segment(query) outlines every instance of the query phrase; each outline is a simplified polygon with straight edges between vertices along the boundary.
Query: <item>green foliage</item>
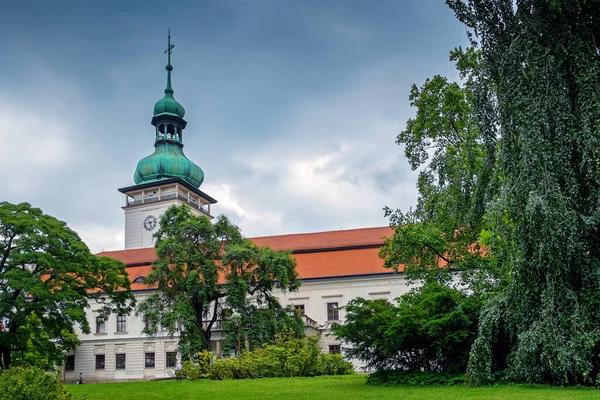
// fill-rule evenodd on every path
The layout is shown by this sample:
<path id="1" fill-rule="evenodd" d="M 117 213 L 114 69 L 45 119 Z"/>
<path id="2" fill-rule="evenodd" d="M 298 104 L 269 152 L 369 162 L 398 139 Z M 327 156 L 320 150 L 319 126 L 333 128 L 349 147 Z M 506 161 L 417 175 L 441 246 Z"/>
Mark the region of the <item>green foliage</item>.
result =
<path id="1" fill-rule="evenodd" d="M 331 329 L 339 339 L 350 345 L 345 351 L 346 356 L 363 360 L 367 367 L 377 370 L 421 371 L 457 373 L 465 371 L 470 348 L 476 335 L 479 306 L 476 298 L 433 282 L 413 290 L 397 299 L 397 307 L 386 300 L 368 300 L 361 298 L 353 299 L 346 307 L 346 320 L 344 324 L 334 324 Z"/>
<path id="2" fill-rule="evenodd" d="M 6 369 L 0 372 L 0 399 L 21 400 L 68 400 L 72 398 L 71 393 L 65 388 L 60 380 L 53 374 L 39 368 L 38 367 L 14 367 Z"/>
<path id="3" fill-rule="evenodd" d="M 194 380 L 209 378 L 209 368 L 213 358 L 213 353 L 207 350 L 203 350 L 197 354 L 197 356 L 192 359 L 183 361 L 181 368 L 175 371 L 175 377 L 178 379 L 185 379 L 183 378 Z"/>
<path id="4" fill-rule="evenodd" d="M 438 385 L 464 385 L 465 381 L 465 377 L 464 374 L 459 374 L 423 372 L 419 372 L 415 371 L 411 372 L 399 371 L 377 371 L 371 374 L 370 374 L 367 380 L 367 384 L 372 385 L 406 385 L 415 386 Z"/>
<path id="5" fill-rule="evenodd" d="M 248 340 L 251 349 L 255 349 L 267 344 L 272 344 L 277 336 L 285 332 L 291 332 L 295 338 L 303 338 L 305 335 L 305 329 L 304 322 L 300 314 L 290 306 L 282 307 L 278 301 L 271 301 L 267 299 L 267 306 L 258 307 L 253 304 L 247 305 L 241 313 L 241 341 Z M 222 330 L 228 334 L 227 338 L 223 343 L 224 348 L 235 347 L 237 343 L 238 326 L 231 321 L 224 321 L 222 324 Z"/>
<path id="6" fill-rule="evenodd" d="M 172 335 L 179 334 L 179 347 L 184 359 L 192 357 L 200 351 L 208 349 L 212 329 L 221 318 L 224 307 L 240 311 L 248 310 L 251 295 L 259 305 L 277 303 L 271 294 L 277 282 L 277 288 L 283 291 L 294 291 L 300 286 L 291 252 L 273 250 L 267 247 L 257 247 L 241 235 L 240 230 L 221 215 L 213 224 L 207 216 L 195 216 L 187 206 L 171 206 L 161 217 L 160 229 L 155 233 L 157 260 L 153 263 L 152 271 L 145 279 L 146 283 L 157 287 L 157 291 L 140 304 L 137 312 L 151 320 L 151 327 L 144 330 L 149 336 L 162 332 Z"/>
<path id="7" fill-rule="evenodd" d="M 351 362 L 344 360 L 341 354 L 320 353 L 321 373 L 323 375 L 346 375 L 354 373 L 354 367 Z"/>
<path id="8" fill-rule="evenodd" d="M 471 356 L 469 375 L 472 384 L 488 383 L 500 371 L 513 380 L 559 384 L 594 384 L 600 371 L 600 290 L 600 254 L 598 243 L 600 224 L 600 62 L 598 42 L 600 35 L 600 8 L 597 1 L 541 0 L 469 0 L 446 0 L 459 19 L 468 27 L 472 42 L 482 56 L 483 62 L 473 85 L 489 96 L 474 98 L 473 107 L 479 115 L 489 115 L 478 120 L 482 135 L 499 139 L 497 156 L 501 190 L 496 200 L 489 206 L 487 216 L 492 234 L 486 239 L 492 243 L 494 255 L 507 271 L 503 290 L 489 297 L 482 314 L 480 331 Z M 508 352 L 496 352 L 496 343 L 509 340 Z M 505 363 L 499 362 L 498 357 L 505 357 Z"/>
<path id="9" fill-rule="evenodd" d="M 208 366 L 208 362 L 213 355 L 207 351 L 208 356 L 201 361 L 194 363 L 188 361 L 183 363 L 183 367 L 178 373 L 178 377 L 186 377 L 190 379 L 208 378 L 213 380 L 232 379 L 246 379 L 292 377 L 307 377 L 323 375 L 344 375 L 353 373 L 353 367 L 351 363 L 343 359 L 341 355 L 325 354 L 321 353 L 318 344 L 318 336 L 298 338 L 291 331 L 284 331 L 278 336 L 273 344 L 266 345 L 250 352 L 245 352 L 237 357 L 217 359 Z"/>
<path id="10" fill-rule="evenodd" d="M 385 259 L 385 267 L 397 270 L 401 266 L 411 279 L 435 280 L 441 283 L 450 283 L 453 271 L 462 271 L 462 278 L 471 284 L 473 290 L 480 291 L 493 282 L 476 272 L 483 270 L 491 272 L 489 255 L 478 240 L 481 232 L 486 228 L 485 212 L 487 204 L 493 199 L 497 191 L 495 160 L 496 147 L 494 141 L 488 141 L 482 136 L 472 104 L 475 94 L 471 77 L 479 67 L 480 55 L 471 48 L 465 51 L 458 49 L 451 54 L 466 81 L 462 86 L 439 75 L 427 80 L 420 88 L 413 84 L 409 97 L 411 104 L 417 111 L 416 116 L 407 122 L 406 129 L 398 135 L 396 142 L 404 147 L 405 154 L 413 170 L 420 169 L 418 184 L 419 197 L 416 209 L 407 211 L 385 208 L 385 213 L 395 231 L 394 236 L 387 239 L 380 251 L 380 256 Z"/>
<path id="11" fill-rule="evenodd" d="M 77 324 L 85 334 L 91 331 L 84 311 L 89 307 L 88 301 L 93 300 L 101 304 L 100 314 L 105 317 L 112 312 L 126 313 L 130 311 L 134 300 L 129 290 L 130 284 L 124 265 L 116 260 L 92 255 L 79 236 L 62 222 L 25 203 L 15 205 L 7 202 L 0 202 L 0 320 L 5 328 L 0 334 L 0 365 L 8 367 L 14 359 L 23 363 L 31 362 L 58 363 L 61 359 L 61 351 L 75 348 L 78 342 L 72 327 Z"/>

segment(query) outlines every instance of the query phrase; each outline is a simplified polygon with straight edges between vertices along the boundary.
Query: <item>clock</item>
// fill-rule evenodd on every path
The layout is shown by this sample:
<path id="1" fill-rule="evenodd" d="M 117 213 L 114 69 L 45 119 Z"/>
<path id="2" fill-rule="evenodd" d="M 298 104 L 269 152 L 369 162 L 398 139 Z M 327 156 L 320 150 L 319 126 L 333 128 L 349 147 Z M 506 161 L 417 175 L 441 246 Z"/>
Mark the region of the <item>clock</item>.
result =
<path id="1" fill-rule="evenodd" d="M 154 230 L 157 225 L 157 221 L 156 217 L 152 215 L 147 215 L 149 216 L 146 216 L 143 222 L 143 224 L 144 228 L 148 231 L 150 231 Z"/>

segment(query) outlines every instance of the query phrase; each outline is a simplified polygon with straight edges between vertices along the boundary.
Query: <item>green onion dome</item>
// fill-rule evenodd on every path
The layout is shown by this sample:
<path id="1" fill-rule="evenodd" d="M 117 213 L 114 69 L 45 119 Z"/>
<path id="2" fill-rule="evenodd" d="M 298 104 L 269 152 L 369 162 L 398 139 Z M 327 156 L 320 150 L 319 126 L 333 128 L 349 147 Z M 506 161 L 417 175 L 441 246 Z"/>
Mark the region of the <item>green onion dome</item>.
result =
<path id="1" fill-rule="evenodd" d="M 174 99 L 173 95 L 172 90 L 170 92 L 166 90 L 163 98 L 155 103 L 153 113 L 154 116 L 165 115 L 177 116 L 183 118 L 185 114 L 185 110 L 183 106 L 179 102 Z"/>
<path id="2" fill-rule="evenodd" d="M 134 176 L 135 183 L 139 184 L 157 181 L 162 179 L 175 178 L 179 178 L 189 183 L 195 187 L 199 187 L 202 183 L 204 179 L 204 173 L 201 168 L 187 158 L 184 154 L 181 146 L 174 143 L 164 142 L 162 143 L 157 143 L 154 153 L 140 160 L 137 166 Z"/>

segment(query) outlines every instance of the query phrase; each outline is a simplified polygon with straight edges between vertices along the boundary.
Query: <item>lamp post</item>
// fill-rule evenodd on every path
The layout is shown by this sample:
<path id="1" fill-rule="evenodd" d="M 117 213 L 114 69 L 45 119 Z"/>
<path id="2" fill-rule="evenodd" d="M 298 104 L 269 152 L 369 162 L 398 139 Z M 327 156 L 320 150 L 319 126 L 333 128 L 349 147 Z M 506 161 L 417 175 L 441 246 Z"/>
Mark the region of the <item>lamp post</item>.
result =
<path id="1" fill-rule="evenodd" d="M 236 325 L 238 329 L 237 341 L 236 354 L 236 358 L 239 354 L 240 350 L 240 343 L 241 323 L 241 316 L 240 314 L 236 312 L 231 315 L 231 319 Z"/>

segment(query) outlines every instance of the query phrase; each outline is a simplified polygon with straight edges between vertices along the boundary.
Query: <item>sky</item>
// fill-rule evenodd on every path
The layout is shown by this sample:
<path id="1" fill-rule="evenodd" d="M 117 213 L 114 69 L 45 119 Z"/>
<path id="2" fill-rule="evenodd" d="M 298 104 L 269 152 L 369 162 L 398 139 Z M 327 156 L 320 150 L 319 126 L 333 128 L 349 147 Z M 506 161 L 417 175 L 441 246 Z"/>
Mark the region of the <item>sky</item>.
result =
<path id="1" fill-rule="evenodd" d="M 116 189 L 132 185 L 137 161 L 153 152 L 154 130 L 150 123 L 154 103 L 164 96 L 167 32 L 171 28 L 174 97 L 186 108 L 185 154 L 205 171 L 205 180 L 200 189 L 219 201 L 210 211 L 230 217 L 247 237 L 388 225 L 382 207 L 407 209 L 417 203 L 416 172 L 412 171 L 395 138 L 415 112 L 408 99 L 410 87 L 438 73 L 457 80 L 456 70 L 448 58 L 449 50 L 467 43 L 465 30 L 442 0 L 264 0 L 130 1 L 89 0 L 22 1 L 0 0 L 0 201 L 27 202 L 68 223 L 95 252 L 124 248 L 124 197 Z"/>

